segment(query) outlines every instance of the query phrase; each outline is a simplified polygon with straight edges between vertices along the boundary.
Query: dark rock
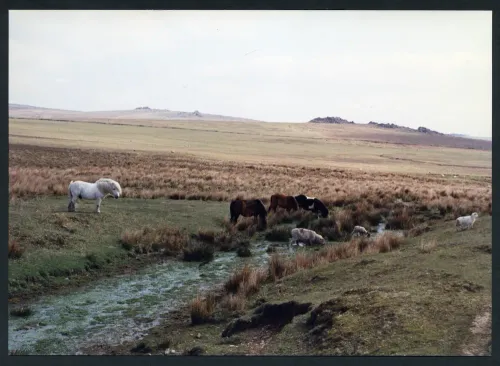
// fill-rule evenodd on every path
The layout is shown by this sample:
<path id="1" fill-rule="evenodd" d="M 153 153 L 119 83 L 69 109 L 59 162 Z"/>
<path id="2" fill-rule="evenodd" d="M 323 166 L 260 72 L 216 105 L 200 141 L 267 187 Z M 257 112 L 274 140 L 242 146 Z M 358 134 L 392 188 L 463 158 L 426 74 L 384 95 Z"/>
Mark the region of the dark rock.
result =
<path id="1" fill-rule="evenodd" d="M 295 316 L 307 313 L 311 309 L 312 303 L 305 303 L 301 304 L 294 301 L 290 301 L 279 304 L 270 304 L 266 303 L 261 305 L 255 309 L 251 318 L 243 317 L 236 319 L 229 323 L 223 332 L 221 337 L 228 337 L 235 333 L 243 331 L 250 328 L 255 328 L 261 326 L 271 325 L 279 329 L 292 321 Z"/>
<path id="2" fill-rule="evenodd" d="M 317 117 L 308 122 L 313 123 L 321 123 L 340 124 L 354 124 L 354 122 L 352 121 L 348 121 L 342 118 L 338 117 L 327 117 L 321 118 L 323 117 Z"/>
<path id="3" fill-rule="evenodd" d="M 266 250 L 267 253 L 273 253 L 277 251 L 277 247 L 274 245 L 269 245 Z"/>
<path id="4" fill-rule="evenodd" d="M 252 324 L 252 319 L 244 318 L 239 318 L 230 322 L 227 327 L 223 331 L 221 336 L 224 337 L 228 337 L 236 333 L 241 332 L 247 329 L 252 328 L 254 324 Z"/>
<path id="5" fill-rule="evenodd" d="M 321 348 L 329 337 L 328 334 L 328 330 L 331 329 L 334 324 L 336 317 L 337 316 L 347 311 L 348 309 L 342 302 L 340 299 L 332 299 L 321 304 L 312 310 L 309 318 L 306 323 L 306 324 L 310 329 L 306 336 L 306 341 Z M 338 343 L 343 339 L 335 339 L 333 338 L 328 342 L 333 343 Z"/>
<path id="6" fill-rule="evenodd" d="M 141 342 L 135 347 L 130 350 L 133 353 L 148 353 L 152 352 L 152 349 L 143 342 Z"/>
<path id="7" fill-rule="evenodd" d="M 236 252 L 237 256 L 242 257 L 250 257 L 252 255 L 251 250 L 247 247 L 239 247 Z"/>
<path id="8" fill-rule="evenodd" d="M 331 326 L 333 323 L 333 317 L 339 314 L 345 313 L 348 309 L 339 299 L 332 299 L 321 304 L 312 310 L 309 318 L 306 325 L 313 326 L 321 325 L 325 324 Z"/>
<path id="9" fill-rule="evenodd" d="M 205 351 L 202 347 L 198 346 L 196 346 L 191 349 L 184 352 L 184 355 L 195 356 L 199 356 L 205 353 Z"/>

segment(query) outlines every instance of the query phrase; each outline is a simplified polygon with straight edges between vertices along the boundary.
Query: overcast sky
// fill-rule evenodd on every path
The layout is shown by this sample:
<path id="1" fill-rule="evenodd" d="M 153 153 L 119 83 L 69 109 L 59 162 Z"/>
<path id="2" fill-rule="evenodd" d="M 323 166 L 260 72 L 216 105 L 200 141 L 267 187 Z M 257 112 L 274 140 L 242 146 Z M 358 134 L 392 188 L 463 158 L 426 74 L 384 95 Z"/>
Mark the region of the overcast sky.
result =
<path id="1" fill-rule="evenodd" d="M 360 123 L 372 121 L 398 124 L 413 127 L 423 126 L 447 133 L 463 133 L 475 136 L 491 136 L 492 83 L 492 34 L 491 12 L 469 11 L 215 11 L 9 11 L 9 102 L 39 106 L 86 111 L 132 109 L 139 106 L 182 111 L 195 111 L 279 122 L 304 122 L 319 116 L 337 116 Z"/>

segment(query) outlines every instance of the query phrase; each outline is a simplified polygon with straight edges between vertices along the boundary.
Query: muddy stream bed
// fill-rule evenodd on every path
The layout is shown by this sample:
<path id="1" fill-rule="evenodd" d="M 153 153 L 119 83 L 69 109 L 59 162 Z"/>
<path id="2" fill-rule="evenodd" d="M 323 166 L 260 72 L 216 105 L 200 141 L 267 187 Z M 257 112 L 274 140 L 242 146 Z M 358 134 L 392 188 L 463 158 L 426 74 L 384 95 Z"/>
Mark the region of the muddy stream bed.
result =
<path id="1" fill-rule="evenodd" d="M 29 305 L 33 314 L 25 318 L 9 316 L 8 341 L 9 350 L 21 350 L 25 353 L 43 355 L 70 355 L 78 354 L 79 349 L 97 344 L 117 345 L 123 342 L 142 338 L 150 328 L 159 325 L 161 317 L 167 316 L 168 312 L 189 301 L 199 292 L 222 283 L 236 269 L 247 263 L 252 266 L 262 266 L 268 264 L 269 254 L 265 252 L 271 242 L 264 242 L 252 245 L 252 257 L 240 258 L 233 252 L 217 252 L 213 261 L 200 267 L 200 262 L 187 262 L 166 259 L 164 262 L 149 266 L 133 274 L 123 275 L 98 281 L 91 285 L 69 294 L 48 296 Z M 282 246 L 285 252 L 286 245 Z"/>

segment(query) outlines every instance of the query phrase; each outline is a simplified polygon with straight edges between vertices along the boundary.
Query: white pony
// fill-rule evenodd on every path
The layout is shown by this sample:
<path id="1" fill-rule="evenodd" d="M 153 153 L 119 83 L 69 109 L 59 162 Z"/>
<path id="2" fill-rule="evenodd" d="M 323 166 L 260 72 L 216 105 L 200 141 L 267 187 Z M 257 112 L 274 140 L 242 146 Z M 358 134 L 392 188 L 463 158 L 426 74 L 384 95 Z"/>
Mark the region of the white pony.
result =
<path id="1" fill-rule="evenodd" d="M 68 187 L 69 204 L 68 205 L 68 212 L 74 212 L 77 199 L 95 199 L 97 203 L 96 213 L 100 213 L 100 207 L 103 197 L 104 199 L 107 195 L 111 195 L 116 199 L 118 199 L 122 193 L 122 190 L 120 184 L 112 179 L 108 178 L 100 178 L 95 183 L 91 183 L 83 181 L 71 181 Z"/>

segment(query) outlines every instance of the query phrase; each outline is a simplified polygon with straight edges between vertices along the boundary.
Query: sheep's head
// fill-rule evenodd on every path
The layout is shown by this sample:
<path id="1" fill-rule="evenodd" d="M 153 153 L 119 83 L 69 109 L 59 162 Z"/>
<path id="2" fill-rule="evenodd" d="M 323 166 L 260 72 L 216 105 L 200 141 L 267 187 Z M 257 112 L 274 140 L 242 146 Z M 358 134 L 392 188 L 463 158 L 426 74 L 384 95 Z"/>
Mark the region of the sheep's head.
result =
<path id="1" fill-rule="evenodd" d="M 471 216 L 474 220 L 478 217 L 478 213 L 475 212 L 471 214 Z"/>

